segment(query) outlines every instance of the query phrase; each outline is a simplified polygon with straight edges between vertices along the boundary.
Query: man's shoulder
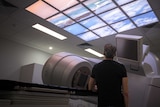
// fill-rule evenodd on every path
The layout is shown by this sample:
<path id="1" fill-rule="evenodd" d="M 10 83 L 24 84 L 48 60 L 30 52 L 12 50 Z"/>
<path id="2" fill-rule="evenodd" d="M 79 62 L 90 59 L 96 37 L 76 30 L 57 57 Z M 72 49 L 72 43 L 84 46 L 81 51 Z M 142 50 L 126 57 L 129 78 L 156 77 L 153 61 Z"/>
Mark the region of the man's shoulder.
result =
<path id="1" fill-rule="evenodd" d="M 103 65 L 104 61 L 102 61 L 100 62 L 95 64 L 94 67 L 94 68 L 99 66 Z"/>
<path id="2" fill-rule="evenodd" d="M 124 66 L 121 62 L 115 61 L 114 62 L 114 63 L 119 65 Z"/>

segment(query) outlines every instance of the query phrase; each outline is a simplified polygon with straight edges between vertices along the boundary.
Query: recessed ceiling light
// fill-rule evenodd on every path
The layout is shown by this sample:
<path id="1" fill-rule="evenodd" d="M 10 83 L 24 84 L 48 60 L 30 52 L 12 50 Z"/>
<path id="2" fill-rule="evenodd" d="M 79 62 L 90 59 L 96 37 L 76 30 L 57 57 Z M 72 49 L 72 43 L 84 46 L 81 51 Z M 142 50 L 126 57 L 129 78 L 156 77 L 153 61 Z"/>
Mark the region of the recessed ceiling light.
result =
<path id="1" fill-rule="evenodd" d="M 54 48 L 50 46 L 49 49 L 50 50 L 52 50 Z"/>
<path id="2" fill-rule="evenodd" d="M 34 28 L 48 34 L 58 39 L 63 40 L 68 38 L 50 29 L 39 24 L 36 24 L 32 26 Z"/>
<path id="3" fill-rule="evenodd" d="M 104 57 L 104 55 L 90 48 L 88 48 L 84 50 L 96 56 L 100 57 Z"/>

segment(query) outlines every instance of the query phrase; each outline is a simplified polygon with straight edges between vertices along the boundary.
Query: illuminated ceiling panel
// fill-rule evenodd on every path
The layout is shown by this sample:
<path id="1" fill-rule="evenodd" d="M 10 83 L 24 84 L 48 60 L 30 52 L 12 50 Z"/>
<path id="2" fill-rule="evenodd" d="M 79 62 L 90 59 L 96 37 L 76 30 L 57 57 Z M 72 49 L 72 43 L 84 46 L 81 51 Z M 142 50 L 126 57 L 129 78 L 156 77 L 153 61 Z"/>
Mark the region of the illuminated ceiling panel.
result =
<path id="1" fill-rule="evenodd" d="M 116 8 L 116 9 L 109 11 L 99 15 L 101 18 L 109 24 L 111 24 L 122 20 L 127 18 L 127 16 L 125 16 L 125 15 L 120 9 Z"/>
<path id="2" fill-rule="evenodd" d="M 122 5 L 132 1 L 134 0 L 114 0 L 120 5 Z"/>
<path id="3" fill-rule="evenodd" d="M 75 23 L 73 20 L 63 14 L 59 13 L 61 14 L 59 14 L 47 19 L 47 21 L 48 21 L 61 28 L 65 27 L 74 23 Z"/>
<path id="4" fill-rule="evenodd" d="M 88 33 L 81 34 L 76 37 L 78 37 L 86 41 L 89 41 L 94 40 L 100 38 L 98 36 L 91 32 L 86 32 Z"/>
<path id="5" fill-rule="evenodd" d="M 103 27 L 92 31 L 95 32 L 97 34 L 101 37 L 103 37 L 111 35 L 116 33 L 111 27 L 108 26 L 104 27 Z"/>
<path id="6" fill-rule="evenodd" d="M 80 4 L 72 8 L 65 11 L 63 12 L 66 14 L 70 17 L 77 21 L 79 21 L 87 18 L 91 16 L 93 16 L 93 15 L 87 8 L 83 7 L 84 6 Z"/>
<path id="7" fill-rule="evenodd" d="M 69 32 L 74 35 L 77 35 L 84 32 L 88 31 L 88 30 L 79 24 L 74 24 L 70 26 L 69 26 L 63 29 Z"/>
<path id="8" fill-rule="evenodd" d="M 150 12 L 145 14 L 132 18 L 135 23 L 138 27 L 150 24 L 151 23 L 158 22 L 158 20 L 156 16 L 153 12 Z"/>
<path id="9" fill-rule="evenodd" d="M 108 10 L 115 8 L 117 6 L 111 1 L 113 0 L 89 0 L 83 3 L 91 10 L 95 13 L 97 13 L 95 14 L 101 13 Z"/>
<path id="10" fill-rule="evenodd" d="M 134 2 L 126 5 L 122 6 L 122 8 L 126 13 L 127 14 L 131 17 L 144 13 L 145 13 L 152 10 L 147 1 L 145 0 L 138 0 Z"/>
<path id="11" fill-rule="evenodd" d="M 40 0 L 25 9 L 32 13 L 61 28 L 75 36 L 85 41 L 90 41 L 107 36 L 108 36 L 121 32 L 133 29 L 139 27 L 157 22 L 158 22 L 158 19 L 152 10 L 152 9 L 147 1 L 148 0 Z"/>
<path id="12" fill-rule="evenodd" d="M 42 1 L 38 1 L 26 8 L 26 10 L 44 19 L 53 15 L 53 14 L 58 13 L 58 11 L 51 7 L 47 4 Z"/>
<path id="13" fill-rule="evenodd" d="M 135 28 L 135 25 L 129 20 L 126 20 L 119 22 L 112 25 L 111 26 L 119 32 L 125 31 L 128 30 Z"/>
<path id="14" fill-rule="evenodd" d="M 45 0 L 46 2 L 50 4 L 56 8 L 60 10 L 63 10 L 68 8 L 78 3 L 78 1 L 74 0 Z"/>
<path id="15" fill-rule="evenodd" d="M 101 27 L 106 25 L 104 22 L 97 17 L 93 17 L 88 19 L 87 19 L 81 22 L 80 23 L 86 27 L 91 30 L 97 28 Z"/>

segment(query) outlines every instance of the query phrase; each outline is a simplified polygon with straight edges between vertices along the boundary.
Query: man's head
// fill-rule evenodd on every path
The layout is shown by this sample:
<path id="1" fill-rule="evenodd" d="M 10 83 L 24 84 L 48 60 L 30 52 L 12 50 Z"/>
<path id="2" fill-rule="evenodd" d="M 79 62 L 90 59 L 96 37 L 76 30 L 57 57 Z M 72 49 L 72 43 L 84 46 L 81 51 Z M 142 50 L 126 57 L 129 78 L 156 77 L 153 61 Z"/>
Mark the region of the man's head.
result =
<path id="1" fill-rule="evenodd" d="M 112 58 L 113 59 L 116 54 L 116 47 L 110 44 L 106 44 L 104 47 L 104 54 L 106 58 Z"/>

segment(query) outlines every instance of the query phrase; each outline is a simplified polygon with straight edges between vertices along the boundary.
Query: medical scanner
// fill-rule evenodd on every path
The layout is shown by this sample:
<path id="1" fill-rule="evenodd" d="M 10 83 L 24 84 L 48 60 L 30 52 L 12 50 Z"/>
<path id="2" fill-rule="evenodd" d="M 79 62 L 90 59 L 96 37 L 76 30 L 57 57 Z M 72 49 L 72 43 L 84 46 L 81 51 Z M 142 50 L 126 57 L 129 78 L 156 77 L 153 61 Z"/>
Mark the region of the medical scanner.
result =
<path id="1" fill-rule="evenodd" d="M 91 73 L 91 70 L 94 64 L 98 62 L 100 62 L 100 60 L 96 59 L 87 58 L 83 57 L 70 53 L 64 52 L 59 53 L 55 54 L 48 59 L 43 68 L 42 75 L 42 79 L 45 85 L 46 84 L 52 84 L 62 86 L 64 86 L 76 88 L 86 89 L 87 87 L 88 78 Z"/>

